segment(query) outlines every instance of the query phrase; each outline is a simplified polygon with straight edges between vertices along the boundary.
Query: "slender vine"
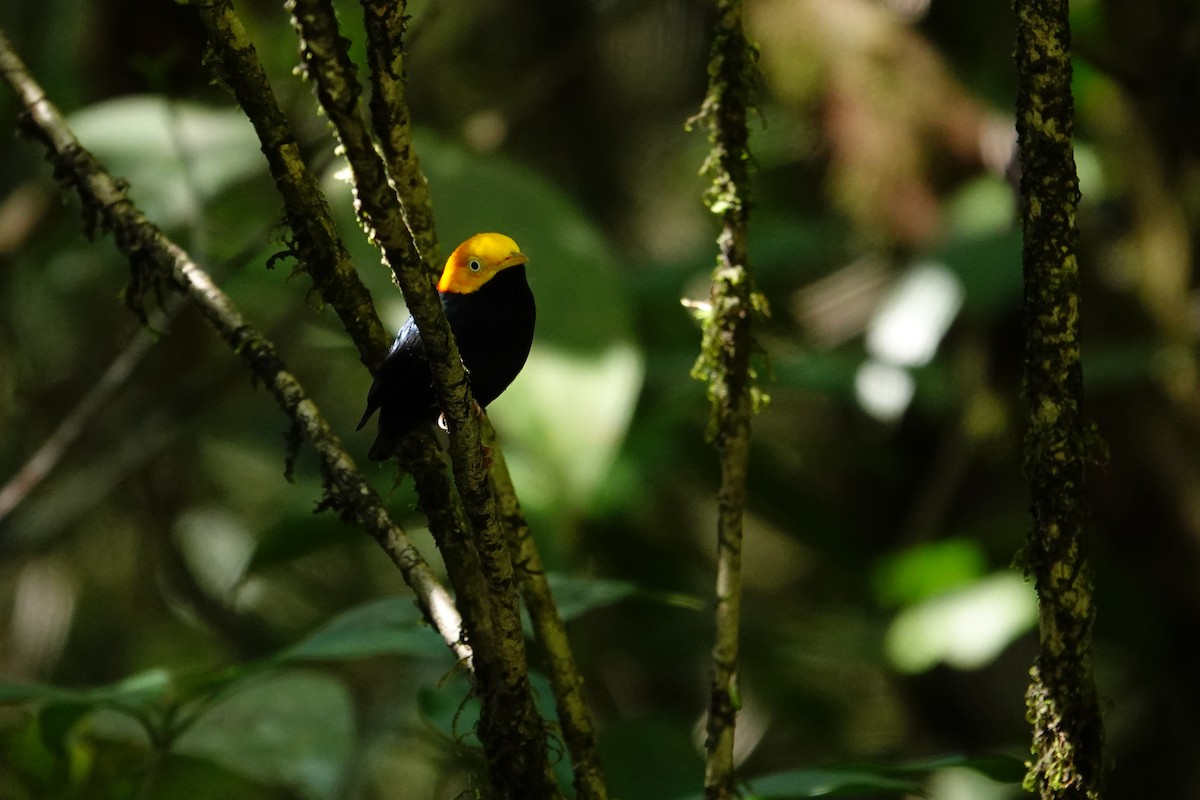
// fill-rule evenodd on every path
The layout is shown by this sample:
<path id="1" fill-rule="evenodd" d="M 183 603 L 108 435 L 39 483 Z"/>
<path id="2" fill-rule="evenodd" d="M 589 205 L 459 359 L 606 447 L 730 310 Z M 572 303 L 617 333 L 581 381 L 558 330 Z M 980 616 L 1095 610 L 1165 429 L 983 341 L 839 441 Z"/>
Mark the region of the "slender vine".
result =
<path id="1" fill-rule="evenodd" d="M 1088 504 L 1085 485 L 1086 463 L 1101 444 L 1084 419 L 1079 327 L 1080 305 L 1076 213 L 1080 197 L 1072 147 L 1073 117 L 1068 0 L 1016 0 L 1018 93 L 1017 116 L 1023 209 L 1026 334 L 1024 389 L 1030 411 L 1025 444 L 1025 472 L 1031 490 L 1033 523 L 1024 555 L 1025 568 L 1034 580 L 1039 600 L 1040 652 L 1032 669 L 1026 711 L 1034 732 L 1027 786 L 1045 800 L 1096 800 L 1100 796 L 1103 750 L 1103 729 L 1091 662 L 1092 634 L 1095 611 L 1087 551 Z"/>
<path id="2" fill-rule="evenodd" d="M 712 674 L 706 736 L 705 797 L 709 800 L 729 800 L 736 796 L 733 755 L 737 711 L 740 706 L 737 678 L 742 586 L 741 559 L 751 418 L 759 402 L 752 363 L 755 346 L 752 331 L 754 319 L 766 311 L 762 297 L 755 292 L 747 255 L 749 212 L 749 153 L 747 119 L 753 89 L 756 52 L 744 35 L 741 0 L 716 0 L 717 16 L 709 63 L 709 89 L 697 118 L 708 130 L 711 148 L 705 167 L 712 180 L 705 201 L 712 212 L 721 218 L 717 263 L 713 273 L 709 304 L 703 315 L 703 339 L 694 375 L 707 381 L 712 410 L 709 432 L 720 458 L 721 480 L 718 496 L 716 600 Z"/>

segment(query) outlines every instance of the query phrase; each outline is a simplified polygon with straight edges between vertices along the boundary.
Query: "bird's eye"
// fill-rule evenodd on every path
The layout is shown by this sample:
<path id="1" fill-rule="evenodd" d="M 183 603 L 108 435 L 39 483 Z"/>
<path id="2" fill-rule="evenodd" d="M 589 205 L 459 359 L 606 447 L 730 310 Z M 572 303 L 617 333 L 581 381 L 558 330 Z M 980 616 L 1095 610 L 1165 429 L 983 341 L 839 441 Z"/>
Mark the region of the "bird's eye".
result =
<path id="1" fill-rule="evenodd" d="M 478 272 L 481 268 L 481 262 L 477 259 L 471 259 L 468 263 L 469 268 L 473 272 Z"/>

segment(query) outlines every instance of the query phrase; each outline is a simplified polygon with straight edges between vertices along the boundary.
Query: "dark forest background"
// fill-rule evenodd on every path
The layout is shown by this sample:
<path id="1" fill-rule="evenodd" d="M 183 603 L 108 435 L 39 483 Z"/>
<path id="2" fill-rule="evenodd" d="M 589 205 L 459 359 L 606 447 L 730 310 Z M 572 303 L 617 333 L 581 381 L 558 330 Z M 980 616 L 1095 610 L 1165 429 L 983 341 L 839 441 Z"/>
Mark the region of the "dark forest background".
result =
<path id="1" fill-rule="evenodd" d="M 1036 645 L 1034 592 L 1011 565 L 1030 527 L 1022 468 L 1020 231 L 1013 187 L 1013 22 L 1008 0 L 747 0 L 748 34 L 762 46 L 759 115 L 753 126 L 752 264 L 773 312 L 761 333 L 771 405 L 755 421 L 747 530 L 739 770 L 748 777 L 798 768 L 925 761 L 920 785 L 934 800 L 1002 800 L 1021 790 L 963 767 L 927 768 L 932 756 L 1027 753 L 1023 695 Z M 151 796 L 251 798 L 456 797 L 472 772 L 466 686 L 433 634 L 420 629 L 399 575 L 364 535 L 313 509 L 322 495 L 312 454 L 301 454 L 293 484 L 283 479 L 286 420 L 191 310 L 154 319 L 151 340 L 119 299 L 129 271 L 109 240 L 86 241 L 73 200 L 65 203 L 37 146 L 12 136 L 0 149 L 0 484 L 13 477 L 115 363 L 131 368 L 36 488 L 0 494 L 0 681 L 153 694 L 155 714 L 227 668 L 240 677 L 177 742 Z M 701 202 L 705 135 L 684 130 L 704 95 L 710 10 L 699 0 L 410 3 L 409 96 L 444 251 L 477 230 L 505 231 L 529 254 L 540 327 L 530 366 L 491 411 L 537 539 L 562 591 L 616 797 L 655 800 L 695 795 L 702 773 L 698 726 L 706 702 L 717 462 L 703 436 L 709 413 L 703 385 L 689 377 L 700 333 L 679 299 L 706 295 L 716 224 Z M 1086 405 L 1112 454 L 1091 476 L 1098 615 L 1095 666 L 1106 715 L 1111 797 L 1200 797 L 1200 652 L 1200 396 L 1196 346 L 1200 313 L 1193 275 L 1200 204 L 1200 3 L 1183 0 L 1080 0 L 1073 4 Z M 280 210 L 251 128 L 204 65 L 206 37 L 188 6 L 143 0 L 5 0 L 1 26 L 86 145 L 131 186 L 132 198 L 206 266 L 278 347 L 362 465 L 371 434 L 353 432 L 370 380 L 340 327 L 286 257 Z M 153 758 L 131 716 L 82 704 L 49 715 L 29 706 L 0 708 L 0 797 L 137 797 Z M 295 67 L 297 42 L 279 3 L 237 3 L 389 328 L 404 320 L 402 297 L 357 228 L 326 124 Z M 383 618 L 411 634 L 391 652 L 339 650 L 335 633 Z M 408 482 L 391 489 L 392 467 L 365 468 L 432 557 Z M 16 131 L 16 103 L 0 91 L 0 130 Z M 361 32 L 358 4 L 340 3 L 346 34 Z"/>

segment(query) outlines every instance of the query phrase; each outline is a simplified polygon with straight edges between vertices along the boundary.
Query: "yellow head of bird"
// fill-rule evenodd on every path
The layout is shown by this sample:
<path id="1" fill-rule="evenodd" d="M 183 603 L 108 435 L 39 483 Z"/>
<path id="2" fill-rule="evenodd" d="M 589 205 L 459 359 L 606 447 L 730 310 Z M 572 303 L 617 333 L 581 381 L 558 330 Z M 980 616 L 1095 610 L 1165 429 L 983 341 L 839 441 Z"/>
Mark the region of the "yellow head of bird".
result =
<path id="1" fill-rule="evenodd" d="M 476 291 L 503 269 L 525 263 L 529 260 L 520 250 L 515 241 L 506 235 L 495 233 L 480 233 L 471 237 L 458 246 L 449 257 L 438 285 L 439 292 L 466 294 Z"/>

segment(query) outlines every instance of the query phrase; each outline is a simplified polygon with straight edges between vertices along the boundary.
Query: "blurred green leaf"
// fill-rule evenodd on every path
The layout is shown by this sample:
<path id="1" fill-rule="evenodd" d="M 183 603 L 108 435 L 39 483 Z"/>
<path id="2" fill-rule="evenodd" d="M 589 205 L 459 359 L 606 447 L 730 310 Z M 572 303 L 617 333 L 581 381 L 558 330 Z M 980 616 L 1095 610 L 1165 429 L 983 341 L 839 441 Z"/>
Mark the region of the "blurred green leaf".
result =
<path id="1" fill-rule="evenodd" d="M 1016 211 L 1016 201 L 1011 184 L 999 176 L 985 175 L 969 181 L 962 186 L 949 201 L 947 209 L 947 226 L 954 236 L 965 238 L 975 238 L 993 235 L 1001 235 L 1013 229 Z"/>
<path id="2" fill-rule="evenodd" d="M 437 634 L 425 624 L 411 600 L 391 597 L 369 602 L 341 614 L 295 645 L 283 651 L 275 660 L 279 662 L 350 660 L 382 655 L 403 655 L 424 658 L 449 658 L 449 652 Z"/>
<path id="3" fill-rule="evenodd" d="M 963 312 L 989 317 L 1014 308 L 1022 296 L 1021 248 L 1023 239 L 1018 225 L 1005 230 L 952 240 L 931 255 L 955 272 L 965 289 Z"/>
<path id="4" fill-rule="evenodd" d="M 810 351 L 790 356 L 776 356 L 772 358 L 772 386 L 809 391 L 845 399 L 853 399 L 855 395 L 855 378 L 864 359 L 864 354 L 859 350 L 842 349 L 834 351 Z"/>
<path id="5" fill-rule="evenodd" d="M 0 703 L 46 702 L 90 706 L 100 706 L 133 712 L 141 711 L 161 701 L 171 688 L 171 676 L 166 670 L 154 669 L 131 676 L 111 685 L 82 690 L 50 686 L 43 684 L 0 684 Z"/>
<path id="6" fill-rule="evenodd" d="M 1160 343 L 1152 341 L 1132 341 L 1115 343 L 1105 342 L 1090 343 L 1082 352 L 1083 373 L 1086 389 L 1091 389 L 1137 385 L 1152 377 L 1165 360 L 1170 358 L 1170 351 Z M 1190 354 L 1183 357 L 1189 359 Z"/>
<path id="7" fill-rule="evenodd" d="M 922 783 L 934 774 L 947 769 L 971 769 L 999 783 L 1020 784 L 1025 776 L 1025 764 L 1019 759 L 1004 755 L 968 756 L 957 754 L 895 762 L 857 762 L 788 771 L 747 780 L 746 800 L 786 800 L 868 793 L 923 795 Z M 696 794 L 686 800 L 702 797 Z"/>
<path id="8" fill-rule="evenodd" d="M 554 508 L 565 511 L 587 506 L 603 481 L 625 435 L 642 382 L 643 360 L 636 348 L 617 345 L 600 355 L 584 356 L 573 351 L 536 345 L 520 378 L 490 408 L 523 501 L 541 508 Z"/>
<path id="9" fill-rule="evenodd" d="M 920 759 L 907 760 L 893 765 L 889 768 L 899 774 L 928 774 L 942 769 L 957 768 L 970 769 L 1000 783 L 1021 784 L 1027 772 L 1023 759 L 1001 754 L 970 756 L 959 754 L 953 754 Z"/>
<path id="10" fill-rule="evenodd" d="M 89 690 L 84 693 L 84 699 L 91 700 L 94 704 L 134 713 L 143 712 L 156 705 L 160 705 L 173 689 L 173 680 L 170 672 L 164 669 L 151 669 L 128 677 L 110 686 Z"/>
<path id="11" fill-rule="evenodd" d="M 281 516 L 260 533 L 245 569 L 247 575 L 290 563 L 296 560 L 336 545 L 345 545 L 349 536 L 353 536 L 356 543 L 361 535 L 351 531 L 328 514 L 314 514 L 309 509 L 299 508 L 295 512 Z"/>
<path id="12" fill-rule="evenodd" d="M 914 781 L 885 774 L 885 770 L 873 771 L 859 767 L 802 769 L 750 780 L 750 791 L 745 795 L 750 800 L 788 800 L 878 792 L 920 794 L 920 786 Z"/>
<path id="13" fill-rule="evenodd" d="M 626 581 L 596 578 L 586 578 L 555 573 L 551 573 L 547 577 L 556 601 L 559 613 L 564 621 L 572 620 L 595 608 L 611 605 L 632 596 L 640 594 L 641 590 L 634 584 Z"/>
<path id="14" fill-rule="evenodd" d="M 21 726 L 6 726 L 0 730 L 0 751 L 7 769 L 0 772 L 0 796 L 8 797 L 4 792 L 8 780 L 19 778 L 21 783 L 33 797 L 54 797 L 63 795 L 62 788 L 69 771 L 68 759 L 64 753 L 51 751 L 46 745 L 45 739 L 35 718 L 27 718 Z"/>
<path id="15" fill-rule="evenodd" d="M 13 704 L 44 701 L 67 701 L 80 699 L 81 694 L 72 690 L 42 684 L 0 683 L 0 704 Z"/>
<path id="16" fill-rule="evenodd" d="M 612 797 L 624 800 L 659 800 L 678 797 L 697 785 L 698 777 L 703 774 L 703 762 L 693 739 L 693 721 L 660 715 L 651 715 L 635 719 L 615 719 L 601 731 L 600 740 L 601 752 L 610 776 Z"/>
<path id="17" fill-rule="evenodd" d="M 987 567 L 982 547 L 975 541 L 958 537 L 920 544 L 881 560 L 874 573 L 873 582 L 879 602 L 886 605 L 906 605 L 922 601 L 949 590 L 972 583 L 984 575 Z"/>
<path id="18" fill-rule="evenodd" d="M 889 627 L 886 639 L 886 648 L 890 661 L 899 670 L 912 673 L 925 671 L 941 661 L 959 669 L 975 669 L 990 662 L 1015 639 L 1032 628 L 1037 620 L 1037 604 L 1033 589 L 1018 573 L 1007 571 L 993 574 L 965 587 L 935 596 L 900 612 Z"/>
<path id="19" fill-rule="evenodd" d="M 265 172 L 266 168 L 253 127 L 241 112 L 232 108 L 216 108 L 154 95 L 126 96 L 90 106 L 70 115 L 68 120 L 84 147 L 92 151 L 115 176 L 127 180 L 133 188 L 132 197 L 153 221 L 168 227 L 198 218 L 204 203 L 232 184 L 256 172 Z"/>
<path id="20" fill-rule="evenodd" d="M 183 754 L 208 759 L 224 767 L 270 785 L 284 786 L 311 800 L 330 800 L 338 796 L 343 776 L 353 749 L 354 728 L 352 703 L 345 687 L 337 679 L 307 671 L 291 671 L 270 676 L 243 687 L 216 704 L 176 740 L 175 750 Z"/>
<path id="21" fill-rule="evenodd" d="M 426 723 L 440 735 L 460 745 L 479 747 L 479 742 L 475 735 L 475 730 L 480 714 L 479 700 L 472 692 L 464 674 L 457 669 L 447 678 L 439 682 L 437 686 L 421 686 L 417 695 L 419 713 Z"/>
<path id="22" fill-rule="evenodd" d="M 48 751 L 58 756 L 66 755 L 68 737 L 76 723 L 92 711 L 93 706 L 83 703 L 69 703 L 53 703 L 41 709 L 38 715 L 38 729 L 43 743 Z"/>

